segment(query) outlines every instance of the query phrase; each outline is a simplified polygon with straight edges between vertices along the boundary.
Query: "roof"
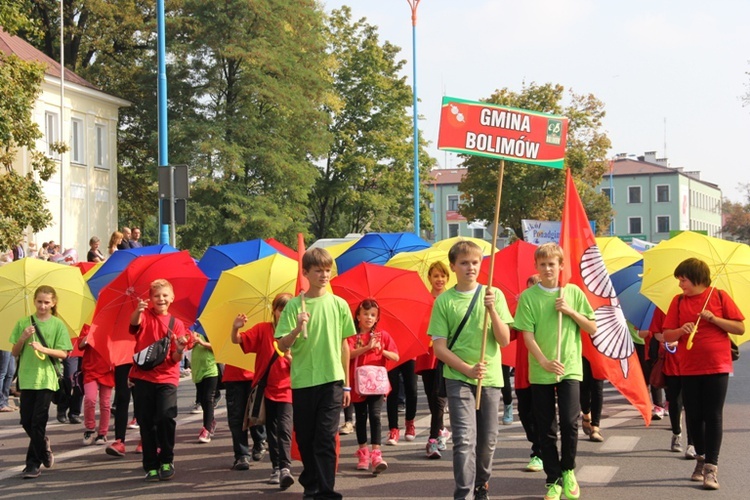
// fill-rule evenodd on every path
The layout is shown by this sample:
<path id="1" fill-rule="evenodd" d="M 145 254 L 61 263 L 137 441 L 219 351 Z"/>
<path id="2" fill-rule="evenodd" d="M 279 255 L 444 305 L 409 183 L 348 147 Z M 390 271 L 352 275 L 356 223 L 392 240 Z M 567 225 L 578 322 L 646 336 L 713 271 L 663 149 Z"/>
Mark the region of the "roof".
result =
<path id="1" fill-rule="evenodd" d="M 33 62 L 39 62 L 46 65 L 45 73 L 50 76 L 55 77 L 59 79 L 61 74 L 61 65 L 56 61 L 37 49 L 27 42 L 19 37 L 5 32 L 0 26 L 0 51 L 8 55 L 14 54 L 24 61 Z M 67 68 L 64 73 L 65 75 L 65 81 L 76 84 L 96 90 L 100 90 L 94 85 Z"/>
<path id="2" fill-rule="evenodd" d="M 680 168 L 673 168 L 644 161 L 640 160 L 626 159 L 617 159 L 612 164 L 612 176 L 619 176 L 651 175 L 660 174 L 684 175 L 696 181 L 714 188 L 719 189 L 717 184 L 700 179 L 700 172 L 688 172 L 684 171 Z M 604 178 L 608 178 L 611 172 L 608 171 L 603 174 Z"/>
<path id="3" fill-rule="evenodd" d="M 459 184 L 467 172 L 467 168 L 452 168 L 448 169 L 435 169 L 431 170 L 429 178 L 427 182 L 430 184 L 444 185 Z"/>

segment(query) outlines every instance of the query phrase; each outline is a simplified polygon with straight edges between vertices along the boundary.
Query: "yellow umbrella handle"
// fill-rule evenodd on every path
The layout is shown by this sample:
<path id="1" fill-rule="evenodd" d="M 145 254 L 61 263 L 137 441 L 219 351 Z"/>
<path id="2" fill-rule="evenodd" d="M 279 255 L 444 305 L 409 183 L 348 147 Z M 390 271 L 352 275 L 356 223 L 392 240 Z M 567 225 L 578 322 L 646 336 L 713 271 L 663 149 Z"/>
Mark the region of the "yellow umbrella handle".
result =
<path id="1" fill-rule="evenodd" d="M 686 346 L 687 350 L 691 350 L 693 346 L 694 342 L 694 337 L 697 331 L 699 322 L 700 322 L 700 316 L 694 325 L 694 326 L 688 338 Z"/>

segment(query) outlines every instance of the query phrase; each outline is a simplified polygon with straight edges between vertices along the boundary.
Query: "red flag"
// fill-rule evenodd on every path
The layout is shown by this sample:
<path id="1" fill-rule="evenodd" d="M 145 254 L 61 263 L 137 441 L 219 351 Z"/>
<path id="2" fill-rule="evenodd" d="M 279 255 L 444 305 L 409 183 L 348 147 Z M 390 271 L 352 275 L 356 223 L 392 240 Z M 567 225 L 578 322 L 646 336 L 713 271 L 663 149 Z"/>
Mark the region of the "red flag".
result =
<path id="1" fill-rule="evenodd" d="M 299 295 L 300 291 L 307 291 L 309 288 L 309 283 L 306 277 L 303 275 L 302 258 L 305 252 L 304 236 L 302 233 L 298 233 L 298 246 L 297 250 L 298 270 L 298 275 L 296 284 L 295 295 Z"/>
<path id="2" fill-rule="evenodd" d="M 572 283 L 580 287 L 585 293 L 595 312 L 597 331 L 594 336 L 582 335 L 583 354 L 589 361 L 595 378 L 607 380 L 640 411 L 646 424 L 650 424 L 652 407 L 643 374 L 623 312 L 607 271 L 584 208 L 576 189 L 569 168 L 566 172 L 566 195 L 562 218 L 560 243 L 564 254 L 564 263 L 561 284 Z"/>

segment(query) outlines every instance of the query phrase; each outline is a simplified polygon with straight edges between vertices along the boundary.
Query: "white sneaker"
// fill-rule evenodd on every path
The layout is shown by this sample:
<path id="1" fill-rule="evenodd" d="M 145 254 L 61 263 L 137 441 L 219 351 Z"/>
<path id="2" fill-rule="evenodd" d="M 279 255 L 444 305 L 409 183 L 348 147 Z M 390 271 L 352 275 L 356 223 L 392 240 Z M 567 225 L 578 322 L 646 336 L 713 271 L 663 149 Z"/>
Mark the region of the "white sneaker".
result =
<path id="1" fill-rule="evenodd" d="M 652 419 L 657 420 L 661 420 L 664 416 L 664 410 L 662 407 L 655 405 L 653 408 L 652 415 Z"/>
<path id="2" fill-rule="evenodd" d="M 200 403 L 196 402 L 193 406 L 190 411 L 191 414 L 198 414 L 202 413 L 202 407 Z"/>
<path id="3" fill-rule="evenodd" d="M 96 438 L 96 432 L 92 430 L 88 430 L 84 432 L 82 443 L 83 441 L 83 445 L 92 445 L 94 442 Z"/>
<path id="4" fill-rule="evenodd" d="M 439 451 L 445 451 L 447 448 L 447 441 L 451 438 L 452 434 L 447 428 L 444 428 L 439 431 L 437 440 L 438 444 L 437 447 Z"/>
<path id="5" fill-rule="evenodd" d="M 693 445 L 689 445 L 686 450 L 685 453 L 685 458 L 689 460 L 691 460 L 696 459 L 697 455 L 696 451 Z"/>
<path id="6" fill-rule="evenodd" d="M 268 484 L 280 484 L 280 470 L 276 468 L 274 468 L 271 474 L 269 479 Z"/>

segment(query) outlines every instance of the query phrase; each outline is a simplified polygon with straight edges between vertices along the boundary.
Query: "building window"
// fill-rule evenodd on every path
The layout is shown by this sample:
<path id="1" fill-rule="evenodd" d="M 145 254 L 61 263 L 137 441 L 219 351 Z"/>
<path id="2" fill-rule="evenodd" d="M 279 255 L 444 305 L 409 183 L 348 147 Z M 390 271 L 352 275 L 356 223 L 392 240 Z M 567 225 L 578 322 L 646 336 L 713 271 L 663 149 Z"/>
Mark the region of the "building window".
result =
<path id="1" fill-rule="evenodd" d="M 634 204 L 637 203 L 641 203 L 641 186 L 629 186 L 628 189 L 628 203 Z"/>
<path id="2" fill-rule="evenodd" d="M 629 225 L 629 229 L 628 234 L 642 234 L 642 222 L 641 217 L 629 217 L 628 220 Z"/>
<path id="3" fill-rule="evenodd" d="M 106 126 L 97 124 L 95 127 L 96 134 L 95 143 L 96 149 L 95 166 L 101 168 L 108 168 L 107 159 L 107 133 Z"/>
<path id="4" fill-rule="evenodd" d="M 58 158 L 58 155 L 52 148 L 53 143 L 59 142 L 59 125 L 58 114 L 51 112 L 45 112 L 45 136 L 47 143 L 47 155 L 54 158 Z"/>
<path id="5" fill-rule="evenodd" d="M 602 188 L 601 193 L 605 196 L 607 197 L 611 204 L 615 203 L 612 195 L 612 189 L 608 188 Z"/>
<path id="6" fill-rule="evenodd" d="M 449 224 L 448 225 L 448 237 L 450 238 L 459 236 L 459 224 L 457 223 L 451 223 Z"/>
<path id="7" fill-rule="evenodd" d="M 83 121 L 79 119 L 71 119 L 71 135 L 70 139 L 71 147 L 71 161 L 76 163 L 83 164 L 85 155 L 84 150 L 84 134 Z"/>
<path id="8" fill-rule="evenodd" d="M 656 216 L 657 233 L 669 233 L 670 229 L 670 216 Z"/>
<path id="9" fill-rule="evenodd" d="M 474 238 L 483 239 L 484 237 L 484 228 L 473 228 L 472 231 L 472 235 Z"/>
<path id="10" fill-rule="evenodd" d="M 447 199 L 448 205 L 447 210 L 457 212 L 459 208 L 459 195 L 455 194 L 456 195 L 448 195 Z"/>
<path id="11" fill-rule="evenodd" d="M 670 202 L 670 185 L 656 185 L 656 201 L 660 203 Z"/>

